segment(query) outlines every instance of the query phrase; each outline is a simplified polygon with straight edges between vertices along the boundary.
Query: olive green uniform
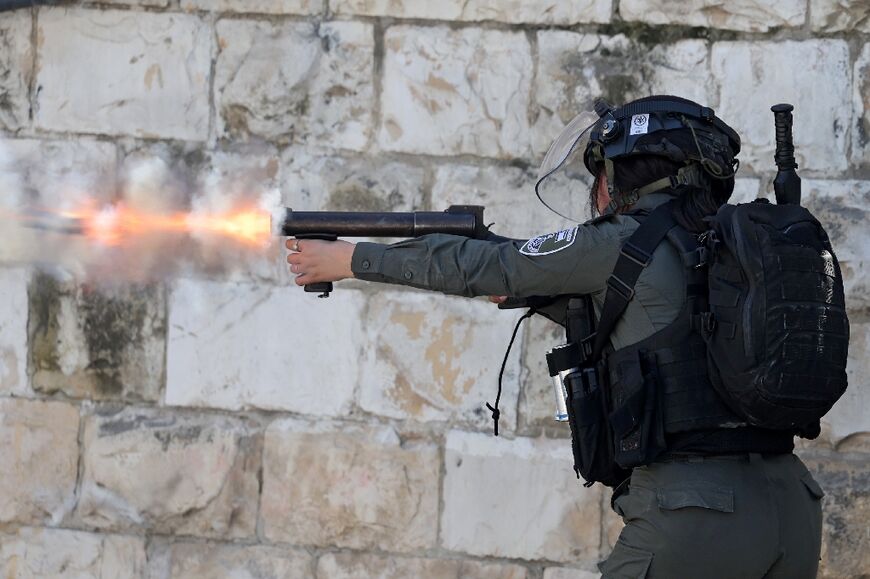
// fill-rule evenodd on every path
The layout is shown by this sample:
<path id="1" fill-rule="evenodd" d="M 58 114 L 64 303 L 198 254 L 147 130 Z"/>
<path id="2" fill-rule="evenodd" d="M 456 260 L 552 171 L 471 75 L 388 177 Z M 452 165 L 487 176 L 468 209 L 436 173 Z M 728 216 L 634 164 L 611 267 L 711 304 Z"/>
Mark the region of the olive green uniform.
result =
<path id="1" fill-rule="evenodd" d="M 794 577 L 815 577 L 820 549 L 822 492 L 799 459 L 792 454 L 763 455 L 747 453 L 721 456 L 679 456 L 634 469 L 631 480 L 615 491 L 613 507 L 626 523 L 612 555 L 600 566 L 605 578 L 640 577 Z M 430 235 L 389 245 L 359 242 L 352 256 L 352 270 L 358 279 L 404 285 L 463 296 L 502 295 L 517 297 L 590 294 L 599 314 L 605 297 L 607 280 L 617 260 L 622 243 L 638 228 L 638 222 L 629 216 L 613 215 L 593 220 L 557 236 L 561 241 L 546 252 L 533 253 L 525 241 L 492 242 L 447 235 Z M 639 342 L 675 321 L 685 301 L 686 278 L 680 256 L 670 243 L 661 243 L 655 251 L 651 265 L 641 272 L 634 297 L 609 338 L 614 350 Z M 649 210 L 671 198 L 664 193 L 641 197 L 634 209 Z M 563 320 L 566 304 L 557 303 L 545 312 L 552 319 Z"/>

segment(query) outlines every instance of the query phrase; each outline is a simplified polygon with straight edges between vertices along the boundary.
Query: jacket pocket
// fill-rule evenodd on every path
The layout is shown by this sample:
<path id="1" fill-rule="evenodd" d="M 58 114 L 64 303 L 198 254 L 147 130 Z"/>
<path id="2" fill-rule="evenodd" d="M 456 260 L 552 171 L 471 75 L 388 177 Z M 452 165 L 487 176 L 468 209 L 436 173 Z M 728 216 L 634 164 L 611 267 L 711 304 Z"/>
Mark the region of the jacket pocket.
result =
<path id="1" fill-rule="evenodd" d="M 727 513 L 734 513 L 734 502 L 733 489 L 727 487 L 706 485 L 704 487 L 687 485 L 672 485 L 657 489 L 657 502 L 660 509 L 665 510 L 675 510 L 692 507 L 701 508 Z"/>

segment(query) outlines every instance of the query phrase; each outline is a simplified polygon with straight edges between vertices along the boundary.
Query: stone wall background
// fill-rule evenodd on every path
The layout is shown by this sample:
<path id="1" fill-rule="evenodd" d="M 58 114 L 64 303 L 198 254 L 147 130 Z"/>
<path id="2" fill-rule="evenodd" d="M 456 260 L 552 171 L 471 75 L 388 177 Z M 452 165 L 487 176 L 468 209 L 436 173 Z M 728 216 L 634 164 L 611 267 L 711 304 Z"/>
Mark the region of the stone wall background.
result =
<path id="1" fill-rule="evenodd" d="M 317 300 L 291 287 L 277 248 L 245 274 L 207 276 L 112 289 L 19 266 L 0 269 L 0 567 L 3 577 L 450 577 L 576 579 L 593 577 L 620 529 L 601 488 L 584 489 L 572 476 L 567 430 L 551 423 L 552 401 L 542 353 L 561 339 L 552 325 L 536 319 L 522 331 L 506 369 L 501 438 L 494 439 L 483 403 L 493 398 L 498 368 L 517 313 L 496 311 L 489 303 L 347 282 L 328 300 Z M 870 5 L 860 0 L 576 0 L 443 0 L 108 0 L 0 13 L 0 131 L 3 145 L 21 160 L 31 192 L 45 201 L 59 198 L 64 180 L 75 173 L 80 185 L 110 192 L 132 159 L 161 158 L 191 174 L 247 172 L 282 191 L 286 205 L 311 209 L 441 209 L 452 203 L 484 203 L 498 230 L 517 237 L 555 230 L 564 224 L 539 207 L 531 191 L 536 164 L 562 124 L 599 94 L 618 102 L 653 92 L 672 92 L 707 103 L 740 132 L 745 144 L 736 197 L 745 201 L 772 191 L 772 103 L 796 104 L 796 140 L 805 201 L 828 226 L 844 268 L 852 330 L 849 391 L 826 420 L 823 436 L 799 449 L 826 491 L 822 577 L 858 577 L 870 574 L 870 357 L 869 222 L 870 167 Z"/>

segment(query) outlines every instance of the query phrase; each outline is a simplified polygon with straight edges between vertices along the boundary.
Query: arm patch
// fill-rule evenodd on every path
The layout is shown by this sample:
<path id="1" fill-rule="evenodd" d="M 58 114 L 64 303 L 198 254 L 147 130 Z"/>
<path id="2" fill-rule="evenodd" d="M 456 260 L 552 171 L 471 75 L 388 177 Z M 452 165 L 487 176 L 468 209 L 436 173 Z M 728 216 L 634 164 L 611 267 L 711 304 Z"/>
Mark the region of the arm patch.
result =
<path id="1" fill-rule="evenodd" d="M 549 255 L 570 247 L 576 241 L 578 226 L 573 228 L 538 236 L 530 239 L 522 245 L 519 251 L 522 255 L 533 256 Z"/>

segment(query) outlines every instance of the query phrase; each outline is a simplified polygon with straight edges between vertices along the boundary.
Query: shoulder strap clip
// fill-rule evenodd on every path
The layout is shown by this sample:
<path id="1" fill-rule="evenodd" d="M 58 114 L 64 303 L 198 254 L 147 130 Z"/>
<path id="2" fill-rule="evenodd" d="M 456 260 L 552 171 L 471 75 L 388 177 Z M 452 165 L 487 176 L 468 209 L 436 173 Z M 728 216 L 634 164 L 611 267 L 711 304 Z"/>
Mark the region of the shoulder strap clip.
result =
<path id="1" fill-rule="evenodd" d="M 630 238 L 622 246 L 620 250 L 620 255 L 623 256 L 631 261 L 644 268 L 647 267 L 652 260 L 652 253 L 647 252 L 631 242 Z"/>
<path id="2" fill-rule="evenodd" d="M 607 280 L 606 285 L 625 301 L 627 302 L 632 300 L 635 294 L 634 286 L 625 282 L 614 274 L 611 274 Z"/>

